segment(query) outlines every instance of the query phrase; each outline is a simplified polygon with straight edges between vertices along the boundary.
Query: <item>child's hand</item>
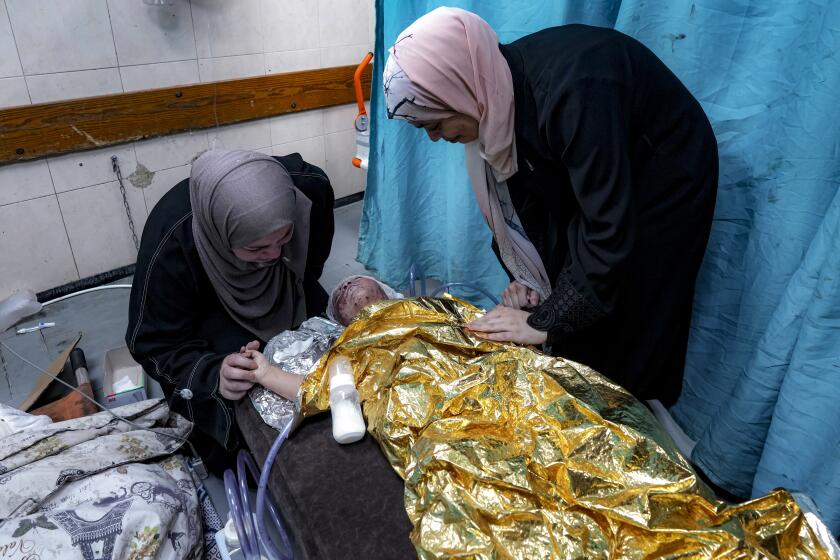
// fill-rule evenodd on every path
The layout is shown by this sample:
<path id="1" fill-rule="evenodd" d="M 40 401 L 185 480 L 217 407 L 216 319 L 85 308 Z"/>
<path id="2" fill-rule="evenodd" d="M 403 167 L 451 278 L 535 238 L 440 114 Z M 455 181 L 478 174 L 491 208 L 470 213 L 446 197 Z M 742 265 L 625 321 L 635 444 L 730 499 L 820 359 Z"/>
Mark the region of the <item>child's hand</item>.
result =
<path id="1" fill-rule="evenodd" d="M 265 380 L 276 373 L 279 369 L 272 365 L 262 353 L 254 349 L 247 349 L 242 353 L 254 362 L 255 362 L 257 367 L 253 370 L 255 382 L 265 386 Z"/>
<path id="2" fill-rule="evenodd" d="M 250 342 L 246 345 L 241 347 L 240 352 L 242 354 L 246 354 L 248 351 L 253 350 L 259 350 L 260 343 L 256 340 Z"/>
<path id="3" fill-rule="evenodd" d="M 272 365 L 264 355 L 249 344 L 248 347 L 243 348 L 242 355 L 252 361 L 257 366 L 253 371 L 254 382 L 289 400 L 294 400 L 296 397 L 304 376 L 297 375 L 289 373 L 276 366 Z"/>

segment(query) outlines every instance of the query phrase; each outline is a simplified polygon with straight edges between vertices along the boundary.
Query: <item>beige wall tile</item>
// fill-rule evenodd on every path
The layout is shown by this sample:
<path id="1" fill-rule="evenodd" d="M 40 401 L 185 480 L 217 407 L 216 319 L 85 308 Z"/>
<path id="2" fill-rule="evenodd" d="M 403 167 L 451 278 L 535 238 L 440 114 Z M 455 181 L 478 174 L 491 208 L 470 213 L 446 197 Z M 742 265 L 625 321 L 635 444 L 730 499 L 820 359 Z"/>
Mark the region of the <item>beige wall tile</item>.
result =
<path id="1" fill-rule="evenodd" d="M 120 71 L 124 92 L 136 91 L 182 85 L 194 84 L 199 82 L 198 63 L 196 59 L 183 61 L 120 67 Z"/>
<path id="2" fill-rule="evenodd" d="M 39 103 L 95 96 L 122 92 L 122 88 L 119 70 L 115 68 L 102 69 L 35 75 L 26 76 L 26 80 L 31 98 L 33 103 Z"/>
<path id="3" fill-rule="evenodd" d="M 4 77 L 21 76 L 22 70 L 14 38 L 4 2 L 0 2 L 0 55 L 0 78 Z"/>
<path id="4" fill-rule="evenodd" d="M 355 118 L 358 112 L 358 107 L 356 103 L 335 107 L 331 107 L 323 109 L 324 117 L 324 129 L 326 133 L 336 132 L 353 129 Z"/>
<path id="5" fill-rule="evenodd" d="M 57 193 L 112 181 L 116 179 L 111 160 L 111 156 L 116 155 L 123 175 L 127 177 L 133 173 L 136 168 L 136 159 L 133 145 L 129 144 L 47 158 L 52 176 Z"/>
<path id="6" fill-rule="evenodd" d="M 80 276 L 84 278 L 133 263 L 136 259 L 137 252 L 132 239 L 119 184 L 115 181 L 58 194 L 58 198 L 65 225 Z M 138 189 L 126 184 L 126 193 L 137 235 L 139 240 L 146 218 L 146 209 L 142 192 Z"/>
<path id="7" fill-rule="evenodd" d="M 36 199 L 0 207 L 0 254 L 3 260 L 0 269 L 0 300 L 17 290 L 28 288 L 37 292 L 79 279 L 55 195 Z"/>
<path id="8" fill-rule="evenodd" d="M 265 52 L 288 51 L 316 48 L 320 46 L 318 22 L 318 5 L 317 0 L 262 0 L 263 29 Z"/>
<path id="9" fill-rule="evenodd" d="M 325 170 L 326 164 L 324 136 L 317 136 L 311 138 L 303 139 L 272 146 L 273 155 L 280 156 L 284 156 L 293 153 L 300 153 L 304 160 L 313 165 Z"/>
<path id="10" fill-rule="evenodd" d="M 196 59 L 196 45 L 189 2 L 175 2 L 169 6 L 152 6 L 136 0 L 108 0 L 109 14 L 117 52 L 118 61 L 121 66 Z"/>
<path id="11" fill-rule="evenodd" d="M 348 130 L 325 135 L 326 171 L 334 188 L 336 199 L 356 193 L 362 190 L 361 185 L 362 171 L 352 165 L 352 159 L 355 154 L 355 134 L 353 130 Z"/>
<path id="12" fill-rule="evenodd" d="M 321 48 L 321 67 L 325 68 L 350 65 L 357 65 L 361 63 L 366 54 L 369 50 L 369 43 L 359 44 Z"/>
<path id="13" fill-rule="evenodd" d="M 368 22 L 369 18 L 369 0 L 318 0 L 319 20 L 321 47 L 336 46 L 365 43 L 365 46 L 369 44 Z"/>
<path id="14" fill-rule="evenodd" d="M 320 68 L 320 53 L 319 49 L 301 50 L 277 52 L 270 52 L 265 54 L 266 73 L 269 74 L 299 71 Z"/>
<path id="15" fill-rule="evenodd" d="M 169 190 L 182 180 L 188 178 L 190 174 L 190 164 L 176 167 L 155 172 L 152 182 L 150 185 L 142 190 L 148 212 L 151 214 L 155 205 Z"/>
<path id="16" fill-rule="evenodd" d="M 150 139 L 134 143 L 138 163 L 142 163 L 147 169 L 154 171 L 189 164 L 200 153 L 208 149 L 207 133 L 203 130 Z"/>
<path id="17" fill-rule="evenodd" d="M 0 206 L 55 194 L 47 162 L 43 160 L 38 161 L 17 163 L 0 166 Z"/>
<path id="18" fill-rule="evenodd" d="M 259 0 L 202 0 L 198 2 L 192 2 L 192 14 L 194 25 L 197 50 L 199 58 L 213 58 L 264 52 L 261 8 Z M 287 0 L 282 0 L 276 4 L 285 4 Z"/>
<path id="19" fill-rule="evenodd" d="M 117 63 L 107 5 L 103 0 L 79 0 L 65 1 L 43 0 L 5 0 L 25 75 L 114 67 Z"/>
<path id="20" fill-rule="evenodd" d="M 271 138 L 273 145 L 286 143 L 311 137 L 323 135 L 324 131 L 324 127 L 323 110 L 312 110 L 297 113 L 293 113 L 270 118 Z"/>
<path id="21" fill-rule="evenodd" d="M 224 126 L 217 129 L 208 129 L 207 134 L 210 149 L 223 149 L 252 150 L 272 146 L 269 119 L 260 119 L 254 121 Z"/>
<path id="22" fill-rule="evenodd" d="M 264 75 L 265 73 L 265 57 L 263 53 L 247 55 L 208 59 L 199 59 L 198 63 L 199 67 L 199 76 L 201 82 L 208 82 L 241 78 Z"/>
<path id="23" fill-rule="evenodd" d="M 4 78 L 0 79 L 0 108 L 24 105 L 30 104 L 30 99 L 24 77 L 14 77 L 12 78 Z"/>

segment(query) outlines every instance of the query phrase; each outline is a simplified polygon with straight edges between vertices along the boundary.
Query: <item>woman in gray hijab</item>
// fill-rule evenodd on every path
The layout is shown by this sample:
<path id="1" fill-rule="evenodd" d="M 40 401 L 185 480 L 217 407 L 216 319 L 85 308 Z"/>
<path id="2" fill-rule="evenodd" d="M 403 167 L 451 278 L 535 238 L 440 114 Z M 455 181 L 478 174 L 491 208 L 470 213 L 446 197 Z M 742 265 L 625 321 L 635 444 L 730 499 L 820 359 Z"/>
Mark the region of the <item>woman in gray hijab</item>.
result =
<path id="1" fill-rule="evenodd" d="M 330 249 L 334 230 L 332 189 L 325 172 L 303 161 L 298 153 L 279 158 L 248 151 L 212 150 L 194 160 L 190 177 L 172 188 L 154 207 L 144 228 L 131 295 L 126 343 L 135 358 L 161 385 L 172 408 L 195 423 L 192 439 L 212 469 L 225 468 L 229 453 L 239 446 L 239 436 L 233 417 L 232 402 L 241 399 L 253 384 L 256 364 L 239 350 L 256 348 L 279 332 L 297 327 L 302 321 L 325 310 L 328 296 L 318 282 Z"/>

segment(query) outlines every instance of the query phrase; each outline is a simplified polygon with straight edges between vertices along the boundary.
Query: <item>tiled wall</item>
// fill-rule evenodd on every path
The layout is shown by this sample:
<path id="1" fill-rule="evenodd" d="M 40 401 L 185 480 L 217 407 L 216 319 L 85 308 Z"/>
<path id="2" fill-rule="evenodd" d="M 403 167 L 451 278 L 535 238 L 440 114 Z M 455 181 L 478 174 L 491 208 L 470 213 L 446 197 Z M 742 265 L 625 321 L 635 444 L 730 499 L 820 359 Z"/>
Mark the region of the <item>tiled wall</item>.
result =
<path id="1" fill-rule="evenodd" d="M 155 7 L 138 0 L 0 0 L 0 107 L 324 67 L 358 63 L 373 44 L 373 0 L 172 0 L 172 6 Z M 356 144 L 352 127 L 356 109 L 351 105 L 250 122 L 97 150 L 0 167 L 0 300 L 21 287 L 39 291 L 133 263 L 136 255 L 126 219 L 122 199 L 109 158 L 117 154 L 124 177 L 144 167 L 154 174 L 148 186 L 134 174 L 136 186 L 127 180 L 127 196 L 139 236 L 150 209 L 169 188 L 189 174 L 189 162 L 199 152 L 212 147 L 252 149 L 275 155 L 297 152 L 329 174 L 338 198 L 364 190 L 364 175 L 349 164 Z"/>

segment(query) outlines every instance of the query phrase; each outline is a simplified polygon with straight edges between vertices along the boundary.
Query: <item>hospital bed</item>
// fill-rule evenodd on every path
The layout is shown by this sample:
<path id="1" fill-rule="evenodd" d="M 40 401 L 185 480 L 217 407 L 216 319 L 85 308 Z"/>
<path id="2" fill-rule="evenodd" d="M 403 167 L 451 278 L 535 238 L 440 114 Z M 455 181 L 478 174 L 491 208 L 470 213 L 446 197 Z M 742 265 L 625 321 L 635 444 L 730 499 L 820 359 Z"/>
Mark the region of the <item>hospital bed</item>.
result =
<path id="1" fill-rule="evenodd" d="M 295 542 L 295 559 L 340 559 L 355 558 L 368 560 L 413 558 L 417 555 L 408 537 L 412 527 L 405 511 L 403 496 L 404 484 L 390 466 L 370 434 L 356 444 L 338 445 L 333 438 L 330 415 L 324 414 L 304 422 L 284 445 L 274 464 L 269 488 L 277 504 L 281 504 L 283 518 Z M 236 417 L 247 445 L 257 462 L 262 465 L 278 432 L 264 422 L 249 399 L 242 399 L 236 406 Z"/>

